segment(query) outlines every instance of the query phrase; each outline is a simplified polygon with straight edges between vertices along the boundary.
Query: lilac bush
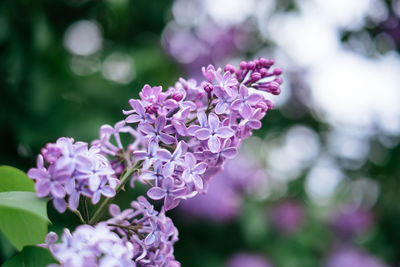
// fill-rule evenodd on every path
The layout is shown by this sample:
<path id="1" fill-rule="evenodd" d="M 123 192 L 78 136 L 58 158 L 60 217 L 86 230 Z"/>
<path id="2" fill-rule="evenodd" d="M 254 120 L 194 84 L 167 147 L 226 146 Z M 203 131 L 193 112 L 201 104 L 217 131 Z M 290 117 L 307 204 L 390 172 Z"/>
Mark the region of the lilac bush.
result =
<path id="1" fill-rule="evenodd" d="M 83 142 L 76 142 L 71 138 L 61 138 L 45 147 L 38 156 L 37 167 L 29 170 L 28 176 L 34 180 L 38 197 L 49 197 L 58 211 L 62 213 L 68 208 L 78 215 L 84 225 L 79 226 L 71 235 L 67 230 L 63 235 L 61 244 L 47 242 L 47 246 L 62 266 L 81 266 L 84 259 L 96 266 L 109 262 L 116 266 L 179 266 L 173 255 L 173 245 L 178 239 L 178 232 L 171 219 L 166 216 L 166 212 L 178 206 L 181 201 L 206 192 L 210 178 L 222 169 L 226 160 L 234 158 L 243 140 L 252 135 L 252 130 L 260 128 L 262 119 L 273 106 L 272 102 L 265 98 L 265 93 L 280 94 L 281 68 L 272 68 L 274 61 L 260 58 L 249 62 L 242 61 L 238 68 L 228 64 L 223 70 L 210 65 L 202 69 L 204 80 L 200 82 L 180 78 L 176 84 L 164 92 L 161 86 L 152 87 L 146 84 L 139 94 L 140 99 L 129 99 L 130 110 L 122 110 L 126 118 L 113 126 L 104 125 L 100 128 L 99 139 L 95 140 L 89 145 Z M 128 183 L 133 187 L 136 181 L 148 185 L 147 197 L 153 200 L 161 200 L 163 203 L 158 213 L 143 195 L 131 203 L 132 208 L 121 212 L 116 205 L 111 204 L 114 196 Z M 93 214 L 88 214 L 87 199 L 94 205 L 100 202 Z M 112 218 L 99 223 L 108 207 Z M 104 233 L 104 243 L 101 237 L 95 245 L 91 242 L 97 238 L 97 232 Z M 132 141 L 126 144 L 121 141 L 121 135 L 127 135 Z M 115 250 L 120 257 L 114 259 L 107 253 Z M 54 234 L 49 234 L 49 239 L 54 240 Z M 81 210 L 79 203 L 85 206 Z M 74 252 L 80 255 L 73 257 Z M 101 196 L 105 197 L 100 203 Z"/>

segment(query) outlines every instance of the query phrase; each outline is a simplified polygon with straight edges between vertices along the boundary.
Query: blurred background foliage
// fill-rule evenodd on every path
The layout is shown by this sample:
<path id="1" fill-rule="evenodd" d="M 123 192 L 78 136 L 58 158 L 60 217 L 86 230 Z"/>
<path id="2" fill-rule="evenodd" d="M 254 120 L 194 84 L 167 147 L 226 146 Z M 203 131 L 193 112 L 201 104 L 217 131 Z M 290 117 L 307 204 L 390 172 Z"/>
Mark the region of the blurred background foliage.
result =
<path id="1" fill-rule="evenodd" d="M 103 124 L 113 124 L 123 118 L 121 111 L 146 83 L 167 88 L 180 77 L 199 77 L 201 67 L 210 63 L 221 65 L 260 56 L 273 58 L 285 70 L 283 94 L 272 99 L 278 107 L 265 118 L 263 129 L 244 144 L 241 156 L 214 179 L 209 188 L 209 194 L 187 202 L 171 214 L 180 232 L 180 240 L 175 247 L 177 259 L 185 266 L 291 266 L 295 267 L 400 266 L 400 100 L 400 0 L 364 0 L 351 2 L 343 0 L 274 1 L 258 0 L 170 0 L 166 1 L 122 0 L 93 1 L 85 0 L 44 1 L 2 0 L 0 4 L 0 28 L 1 144 L 0 163 L 15 166 L 25 171 L 33 166 L 41 147 L 63 135 L 88 142 L 97 137 L 99 127 Z M 74 216 L 58 215 L 50 204 L 51 230 L 58 232 L 64 227 L 73 228 L 79 223 Z M 116 200 L 123 207 L 127 207 L 135 195 L 145 192 L 139 185 L 135 190 L 129 189 Z M 0 235 L 0 263 L 16 252 Z"/>

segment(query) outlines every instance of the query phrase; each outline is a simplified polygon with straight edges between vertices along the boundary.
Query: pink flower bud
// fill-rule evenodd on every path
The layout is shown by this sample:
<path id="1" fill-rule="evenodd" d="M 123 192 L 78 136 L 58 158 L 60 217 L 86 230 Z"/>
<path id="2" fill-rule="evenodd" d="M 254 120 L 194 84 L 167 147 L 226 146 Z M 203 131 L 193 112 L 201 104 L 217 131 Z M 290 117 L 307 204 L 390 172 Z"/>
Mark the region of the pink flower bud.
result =
<path id="1" fill-rule="evenodd" d="M 203 82 L 202 85 L 203 88 L 206 93 L 210 93 L 213 89 L 213 85 L 211 83 L 207 82 Z"/>
<path id="2" fill-rule="evenodd" d="M 240 65 L 240 69 L 244 69 L 242 70 L 247 69 L 247 62 L 243 61 L 241 61 L 239 67 Z"/>
<path id="3" fill-rule="evenodd" d="M 274 69 L 273 73 L 274 75 L 278 75 L 282 74 L 282 69 L 278 67 Z"/>
<path id="4" fill-rule="evenodd" d="M 233 72 L 234 74 L 236 70 L 234 66 L 230 64 L 227 64 L 224 69 L 224 71 L 228 71 L 233 74 Z"/>

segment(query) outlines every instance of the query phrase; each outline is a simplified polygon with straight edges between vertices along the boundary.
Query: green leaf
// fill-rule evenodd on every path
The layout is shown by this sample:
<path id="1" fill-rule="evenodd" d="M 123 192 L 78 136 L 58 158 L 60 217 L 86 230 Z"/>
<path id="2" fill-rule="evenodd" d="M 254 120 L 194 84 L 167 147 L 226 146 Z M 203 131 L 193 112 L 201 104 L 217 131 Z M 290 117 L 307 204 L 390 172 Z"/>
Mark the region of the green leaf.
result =
<path id="1" fill-rule="evenodd" d="M 2 265 L 2 267 L 43 267 L 56 262 L 49 250 L 44 248 L 32 246 L 26 246 L 21 252 L 17 254 Z"/>
<path id="2" fill-rule="evenodd" d="M 41 243 L 44 243 L 45 237 L 47 233 L 47 225 L 49 221 L 46 208 L 46 200 L 38 198 L 33 192 L 16 192 L 0 192 L 0 230 L 17 249 L 20 250 L 27 245 L 33 245 Z"/>
<path id="3" fill-rule="evenodd" d="M 34 192 L 34 183 L 25 173 L 20 170 L 10 166 L 0 166 L 0 192 L 17 191 L 23 191 Z"/>

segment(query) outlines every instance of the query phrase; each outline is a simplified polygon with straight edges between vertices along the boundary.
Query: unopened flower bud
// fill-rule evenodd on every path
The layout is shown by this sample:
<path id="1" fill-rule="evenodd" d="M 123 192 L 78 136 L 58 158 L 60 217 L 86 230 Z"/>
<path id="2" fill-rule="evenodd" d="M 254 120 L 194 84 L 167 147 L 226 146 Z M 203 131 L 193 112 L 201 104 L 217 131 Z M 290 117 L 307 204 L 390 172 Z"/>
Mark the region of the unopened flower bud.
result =
<path id="1" fill-rule="evenodd" d="M 277 77 L 273 80 L 277 83 L 280 84 L 282 84 L 283 80 L 279 77 Z"/>
<path id="2" fill-rule="evenodd" d="M 262 78 L 261 74 L 257 72 L 255 72 L 251 74 L 251 80 L 252 82 L 256 82 Z"/>
<path id="3" fill-rule="evenodd" d="M 273 73 L 274 75 L 278 75 L 282 74 L 282 69 L 278 67 L 274 69 Z"/>
<path id="4" fill-rule="evenodd" d="M 247 69 L 247 62 L 243 61 L 241 61 L 239 67 L 240 65 L 240 69 L 245 70 L 243 69 Z"/>
<path id="5" fill-rule="evenodd" d="M 247 69 L 252 70 L 254 70 L 256 66 L 256 63 L 252 61 L 251 61 L 247 63 Z"/>
<path id="6" fill-rule="evenodd" d="M 258 59 L 259 64 L 263 67 L 264 67 L 268 65 L 268 63 L 267 59 L 266 59 L 262 57 Z"/>
<path id="7" fill-rule="evenodd" d="M 233 74 L 233 72 L 234 74 L 236 70 L 234 66 L 230 64 L 227 64 L 224 69 L 224 71 L 228 71 Z"/>
<path id="8" fill-rule="evenodd" d="M 275 91 L 275 90 L 279 89 L 280 84 L 274 81 L 273 81 L 269 84 L 269 89 L 270 87 L 271 91 Z"/>
<path id="9" fill-rule="evenodd" d="M 179 102 L 180 101 L 183 99 L 184 95 L 183 93 L 178 91 L 179 92 L 174 92 L 171 96 L 172 100 L 173 98 L 174 100 Z"/>
<path id="10" fill-rule="evenodd" d="M 267 66 L 271 66 L 275 64 L 275 60 L 274 59 L 270 59 L 268 60 L 267 61 Z"/>
<path id="11" fill-rule="evenodd" d="M 268 69 L 264 68 L 261 68 L 259 71 L 262 77 L 266 77 L 268 74 Z"/>
<path id="12" fill-rule="evenodd" d="M 213 89 L 213 85 L 210 83 L 208 82 L 204 82 L 203 81 L 202 86 L 205 92 L 209 94 Z"/>

